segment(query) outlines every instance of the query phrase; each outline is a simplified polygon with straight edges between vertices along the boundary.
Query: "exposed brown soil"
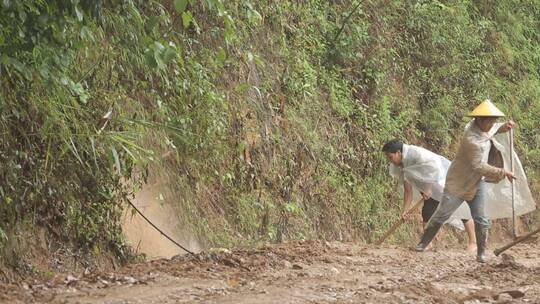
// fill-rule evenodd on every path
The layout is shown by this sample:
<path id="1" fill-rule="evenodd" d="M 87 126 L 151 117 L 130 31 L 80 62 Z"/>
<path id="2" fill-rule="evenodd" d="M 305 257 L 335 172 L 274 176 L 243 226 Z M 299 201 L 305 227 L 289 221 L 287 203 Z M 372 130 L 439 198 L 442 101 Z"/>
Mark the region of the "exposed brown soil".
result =
<path id="1" fill-rule="evenodd" d="M 540 303 L 540 248 L 536 241 L 514 247 L 501 257 L 490 256 L 490 261 L 486 264 L 476 263 L 473 255 L 457 249 L 441 249 L 420 254 L 403 247 L 379 247 L 338 242 L 306 241 L 263 246 L 257 249 L 228 251 L 224 250 L 190 256 L 179 256 L 131 265 L 114 272 L 59 275 L 45 282 L 27 282 L 16 285 L 0 285 L 0 299 L 6 303 L 230 303 Z"/>

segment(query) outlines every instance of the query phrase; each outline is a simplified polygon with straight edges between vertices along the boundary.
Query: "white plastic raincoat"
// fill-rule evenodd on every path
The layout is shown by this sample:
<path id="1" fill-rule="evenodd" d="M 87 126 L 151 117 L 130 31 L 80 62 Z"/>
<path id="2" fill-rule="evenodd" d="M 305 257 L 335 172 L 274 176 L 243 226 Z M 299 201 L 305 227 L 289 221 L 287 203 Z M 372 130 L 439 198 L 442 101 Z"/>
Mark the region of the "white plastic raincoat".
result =
<path id="1" fill-rule="evenodd" d="M 390 165 L 390 174 L 400 179 L 400 182 L 406 181 L 412 185 L 415 190 L 413 200 L 418 200 L 420 196 L 419 192 L 427 193 L 436 200 L 440 201 L 443 193 L 446 174 L 450 164 L 449 160 L 424 148 L 404 144 L 403 151 L 403 162 L 401 166 Z M 511 183 L 506 179 L 498 183 L 487 183 L 486 211 L 489 219 L 506 218 L 512 218 Z M 516 177 L 515 184 L 515 213 L 517 217 L 535 210 L 536 205 L 532 197 L 522 165 L 514 150 L 514 173 Z M 494 134 L 502 124 L 495 124 L 490 133 L 494 146 L 502 153 L 505 169 L 510 171 L 510 143 L 508 133 Z M 464 202 L 451 217 L 448 222 L 457 227 L 463 229 L 460 219 L 470 219 L 471 215 L 467 203 Z M 487 154 L 484 159 L 487 161 Z"/>

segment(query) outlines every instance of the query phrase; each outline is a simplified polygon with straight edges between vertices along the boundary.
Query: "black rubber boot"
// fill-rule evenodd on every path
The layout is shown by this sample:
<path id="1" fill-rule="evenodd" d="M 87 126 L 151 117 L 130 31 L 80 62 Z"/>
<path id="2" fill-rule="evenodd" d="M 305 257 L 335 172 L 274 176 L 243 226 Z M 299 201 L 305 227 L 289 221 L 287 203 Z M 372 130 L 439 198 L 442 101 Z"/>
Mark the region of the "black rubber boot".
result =
<path id="1" fill-rule="evenodd" d="M 419 252 L 423 252 L 424 251 L 440 229 L 442 225 L 441 223 L 438 223 L 430 221 L 424 232 L 420 242 L 418 244 L 415 248 L 415 251 Z"/>
<path id="2" fill-rule="evenodd" d="M 477 262 L 482 263 L 486 263 L 487 261 L 486 251 L 487 243 L 488 230 L 489 230 L 488 226 L 482 225 L 475 223 L 475 231 L 477 242 L 477 259 L 476 257 Z"/>

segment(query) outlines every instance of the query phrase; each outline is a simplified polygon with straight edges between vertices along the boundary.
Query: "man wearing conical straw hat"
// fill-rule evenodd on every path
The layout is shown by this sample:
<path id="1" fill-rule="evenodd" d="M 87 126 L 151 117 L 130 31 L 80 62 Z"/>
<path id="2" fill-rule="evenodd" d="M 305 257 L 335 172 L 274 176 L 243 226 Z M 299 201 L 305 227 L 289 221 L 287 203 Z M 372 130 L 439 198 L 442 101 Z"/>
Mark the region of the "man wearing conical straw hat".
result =
<path id="1" fill-rule="evenodd" d="M 485 253 L 487 236 L 490 223 L 485 211 L 486 197 L 486 182 L 497 183 L 506 178 L 511 181 L 515 178 L 514 173 L 505 170 L 502 161 L 502 155 L 493 145 L 489 133 L 498 118 L 506 116 L 490 101 L 486 99 L 467 116 L 474 118 L 473 122 L 466 128 L 455 158 L 448 170 L 444 192 L 439 206 L 427 224 L 420 242 L 416 247 L 416 251 L 424 251 L 441 227 L 460 205 L 463 201 L 467 202 L 475 224 L 475 231 L 477 242 L 477 261 L 483 263 L 487 262 Z M 508 121 L 499 128 L 497 133 L 506 132 L 515 126 L 514 121 Z"/>

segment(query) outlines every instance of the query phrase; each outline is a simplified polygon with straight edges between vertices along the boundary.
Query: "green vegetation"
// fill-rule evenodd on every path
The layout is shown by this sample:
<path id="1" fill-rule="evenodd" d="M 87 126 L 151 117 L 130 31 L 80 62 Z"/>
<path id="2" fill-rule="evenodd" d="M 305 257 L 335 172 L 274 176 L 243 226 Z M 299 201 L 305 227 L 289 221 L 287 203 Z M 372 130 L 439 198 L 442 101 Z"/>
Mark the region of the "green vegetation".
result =
<path id="1" fill-rule="evenodd" d="M 540 138 L 537 131 L 540 109 L 540 2 L 536 1 L 331 1 L 176 0 L 163 2 L 127 0 L 101 1 L 7 1 L 0 3 L 0 128 L 1 133 L 0 235 L 3 249 L 22 227 L 45 227 L 52 238 L 88 253 L 110 250 L 120 257 L 129 258 L 129 250 L 122 242 L 120 220 L 126 201 L 151 171 L 166 175 L 181 222 L 208 244 L 226 246 L 240 243 L 291 238 L 359 239 L 370 241 L 396 217 L 400 203 L 380 148 L 386 140 L 397 137 L 451 157 L 466 121 L 462 116 L 487 96 L 519 124 L 516 142 L 536 194 L 539 190 Z M 408 231 L 396 237 L 404 240 Z M 167 151 L 172 157 L 161 158 Z"/>

